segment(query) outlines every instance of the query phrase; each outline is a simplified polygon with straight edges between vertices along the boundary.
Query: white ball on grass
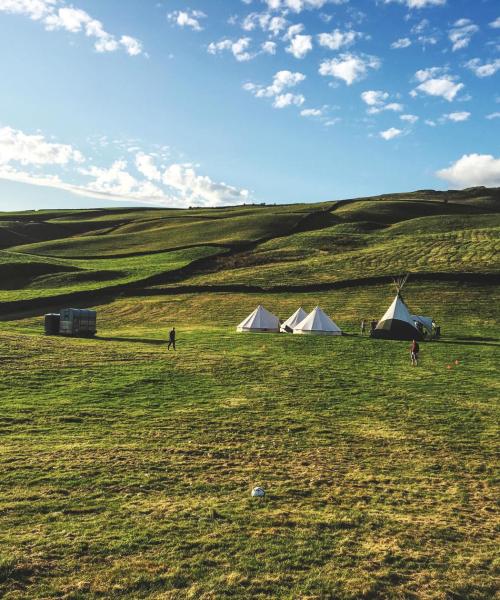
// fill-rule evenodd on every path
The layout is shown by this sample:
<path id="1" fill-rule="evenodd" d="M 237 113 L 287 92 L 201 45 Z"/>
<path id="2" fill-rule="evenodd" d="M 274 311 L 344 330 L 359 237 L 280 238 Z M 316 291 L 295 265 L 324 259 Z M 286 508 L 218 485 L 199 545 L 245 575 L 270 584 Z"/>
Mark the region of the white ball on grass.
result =
<path id="1" fill-rule="evenodd" d="M 265 496 L 265 492 L 263 488 L 261 487 L 256 487 L 252 489 L 251 496 L 254 497 L 263 497 Z"/>

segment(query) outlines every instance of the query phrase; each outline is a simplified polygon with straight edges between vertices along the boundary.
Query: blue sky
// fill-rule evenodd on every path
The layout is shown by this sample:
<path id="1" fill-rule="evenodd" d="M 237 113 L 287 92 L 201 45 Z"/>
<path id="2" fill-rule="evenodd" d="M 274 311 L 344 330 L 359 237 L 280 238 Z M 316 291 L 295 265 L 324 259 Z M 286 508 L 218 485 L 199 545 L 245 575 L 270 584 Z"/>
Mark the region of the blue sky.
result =
<path id="1" fill-rule="evenodd" d="M 74 0 L 0 0 L 0 210 L 154 204 L 160 206 L 215 206 L 248 202 L 310 202 L 427 188 L 462 188 L 477 185 L 500 186 L 499 126 L 500 122 L 500 6 L 496 0 Z"/>

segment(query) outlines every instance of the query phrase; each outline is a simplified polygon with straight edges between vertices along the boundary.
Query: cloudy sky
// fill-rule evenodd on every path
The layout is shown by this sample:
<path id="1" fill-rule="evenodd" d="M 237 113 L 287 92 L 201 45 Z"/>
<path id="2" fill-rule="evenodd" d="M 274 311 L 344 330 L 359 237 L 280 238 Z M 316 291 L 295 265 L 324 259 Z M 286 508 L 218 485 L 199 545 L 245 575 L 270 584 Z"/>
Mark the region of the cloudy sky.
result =
<path id="1" fill-rule="evenodd" d="M 500 4 L 493 0 L 142 0 L 0 0 L 0 210 L 52 207 L 114 206 L 127 203 L 175 206 L 214 206 L 247 202 L 284 202 L 319 201 L 425 188 L 462 188 L 477 185 L 500 186 Z"/>

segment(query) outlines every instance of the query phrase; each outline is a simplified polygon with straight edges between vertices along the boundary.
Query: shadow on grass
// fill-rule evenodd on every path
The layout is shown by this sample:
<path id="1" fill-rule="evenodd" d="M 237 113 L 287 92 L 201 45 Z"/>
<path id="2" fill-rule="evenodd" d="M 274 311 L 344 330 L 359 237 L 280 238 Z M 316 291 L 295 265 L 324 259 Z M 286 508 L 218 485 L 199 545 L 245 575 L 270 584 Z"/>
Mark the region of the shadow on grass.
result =
<path id="1" fill-rule="evenodd" d="M 141 344 L 158 345 L 167 345 L 168 341 L 160 339 L 135 338 L 131 337 L 106 337 L 96 336 L 94 339 L 97 341 L 118 342 L 133 343 Z"/>

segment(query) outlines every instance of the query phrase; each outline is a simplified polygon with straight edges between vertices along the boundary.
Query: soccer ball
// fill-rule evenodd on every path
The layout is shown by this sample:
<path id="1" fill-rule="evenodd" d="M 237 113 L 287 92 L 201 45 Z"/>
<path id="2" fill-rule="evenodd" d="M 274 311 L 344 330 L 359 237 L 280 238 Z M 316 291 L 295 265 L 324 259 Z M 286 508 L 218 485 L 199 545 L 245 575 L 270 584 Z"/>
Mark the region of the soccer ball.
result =
<path id="1" fill-rule="evenodd" d="M 251 496 L 254 497 L 263 497 L 265 496 L 265 492 L 263 488 L 261 487 L 256 487 L 252 489 Z"/>

